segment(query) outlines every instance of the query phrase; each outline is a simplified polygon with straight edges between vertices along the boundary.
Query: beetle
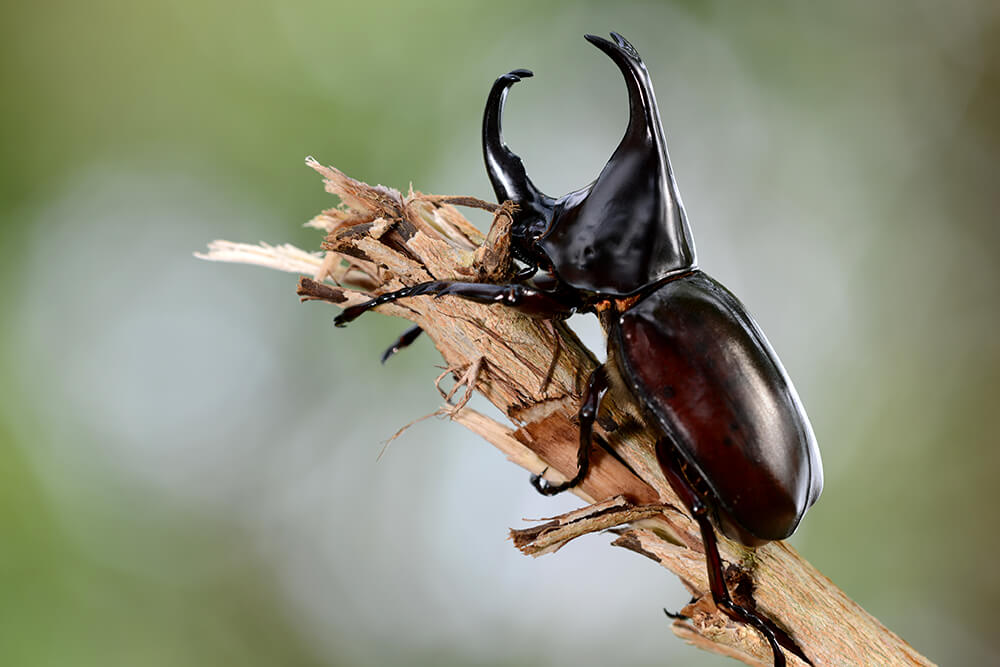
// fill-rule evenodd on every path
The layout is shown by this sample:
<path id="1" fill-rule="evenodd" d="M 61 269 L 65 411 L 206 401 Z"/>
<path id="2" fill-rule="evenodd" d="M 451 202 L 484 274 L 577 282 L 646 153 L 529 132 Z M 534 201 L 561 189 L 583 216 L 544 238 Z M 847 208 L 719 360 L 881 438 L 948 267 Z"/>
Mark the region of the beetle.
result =
<path id="1" fill-rule="evenodd" d="M 715 604 L 736 619 L 755 627 L 769 642 L 776 666 L 786 664 L 778 641 L 808 662 L 796 645 L 767 618 L 734 602 L 727 590 L 715 530 L 749 547 L 790 537 L 823 488 L 822 464 L 814 433 L 793 384 L 758 325 L 733 293 L 698 268 L 692 234 L 673 174 L 649 74 L 636 49 L 619 34 L 611 32 L 612 41 L 591 34 L 584 37 L 611 58 L 625 78 L 629 101 L 629 124 L 617 148 L 595 182 L 556 199 L 544 194 L 529 180 L 521 159 L 508 148 L 501 135 L 501 114 L 510 88 L 533 73 L 520 68 L 498 78 L 490 91 L 483 118 L 482 136 L 485 165 L 498 200 L 517 204 L 510 231 L 512 254 L 522 267 L 509 285 L 433 280 L 391 292 L 344 310 L 334 321 L 341 327 L 375 306 L 415 295 L 450 295 L 482 303 L 498 303 L 539 318 L 563 318 L 577 312 L 596 312 L 608 337 L 608 360 L 588 377 L 578 413 L 580 436 L 577 473 L 563 483 L 551 484 L 536 475 L 531 480 L 537 491 L 550 496 L 575 486 L 587 475 L 594 421 L 608 389 L 626 389 L 657 436 L 656 455 L 666 479 L 698 523 L 705 549 L 710 588 Z M 383 360 L 415 339 L 420 329 L 411 327 L 385 354 Z"/>

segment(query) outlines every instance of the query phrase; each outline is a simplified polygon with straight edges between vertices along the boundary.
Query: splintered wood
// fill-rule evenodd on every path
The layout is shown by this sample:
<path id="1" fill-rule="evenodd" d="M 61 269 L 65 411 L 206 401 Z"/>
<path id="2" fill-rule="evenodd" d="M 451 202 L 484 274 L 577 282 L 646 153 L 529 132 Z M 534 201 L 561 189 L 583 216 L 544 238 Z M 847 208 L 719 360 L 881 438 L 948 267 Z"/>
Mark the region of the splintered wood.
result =
<path id="1" fill-rule="evenodd" d="M 323 176 L 327 191 L 340 197 L 340 205 L 325 211 L 307 224 L 326 233 L 322 255 L 290 247 L 213 242 L 204 259 L 251 263 L 302 274 L 297 291 L 302 301 L 323 301 L 342 307 L 360 304 L 374 295 L 436 278 L 498 283 L 509 279 L 513 272 L 508 233 L 512 204 L 499 206 L 468 197 L 442 197 L 367 185 L 309 158 L 306 164 Z M 419 296 L 378 307 L 379 312 L 411 320 L 424 329 L 463 388 L 480 392 L 510 418 L 511 428 L 461 405 L 441 412 L 492 443 L 514 463 L 555 483 L 574 474 L 578 441 L 576 414 L 585 380 L 598 362 L 563 323 L 535 320 L 499 306 L 476 304 L 453 297 Z M 672 624 L 673 632 L 699 648 L 730 656 L 751 665 L 772 663 L 771 650 L 760 634 L 720 612 L 712 605 L 699 530 L 666 482 L 654 457 L 653 441 L 626 396 L 612 390 L 604 401 L 594 433 L 597 441 L 589 474 L 573 493 L 593 505 L 511 534 L 517 548 L 534 556 L 552 552 L 579 535 L 613 529 L 613 544 L 650 558 L 678 576 L 695 598 Z M 744 582 L 734 596 L 751 594 L 759 610 L 783 627 L 815 665 L 927 665 L 932 664 L 858 606 L 785 543 L 771 543 L 754 551 L 720 537 L 719 550 L 734 581 Z M 484 237 L 454 206 L 474 206 L 495 213 L 491 232 Z M 805 664 L 786 651 L 789 666 Z M 658 612 L 637 608 L 636 614 Z"/>

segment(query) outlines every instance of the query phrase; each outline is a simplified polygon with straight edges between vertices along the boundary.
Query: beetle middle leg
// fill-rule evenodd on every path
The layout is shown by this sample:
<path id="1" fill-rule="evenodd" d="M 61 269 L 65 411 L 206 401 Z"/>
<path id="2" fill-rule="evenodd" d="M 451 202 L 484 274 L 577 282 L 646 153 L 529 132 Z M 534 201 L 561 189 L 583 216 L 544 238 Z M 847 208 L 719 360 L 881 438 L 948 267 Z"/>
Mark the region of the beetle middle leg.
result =
<path id="1" fill-rule="evenodd" d="M 561 483 L 552 484 L 542 479 L 540 475 L 531 475 L 531 483 L 538 492 L 544 495 L 555 495 L 578 485 L 585 477 L 589 468 L 593 428 L 601 401 L 608 389 L 608 378 L 606 368 L 602 365 L 595 369 L 591 374 L 582 398 L 578 414 L 580 433 L 580 440 L 577 455 L 578 470 L 574 477 Z"/>

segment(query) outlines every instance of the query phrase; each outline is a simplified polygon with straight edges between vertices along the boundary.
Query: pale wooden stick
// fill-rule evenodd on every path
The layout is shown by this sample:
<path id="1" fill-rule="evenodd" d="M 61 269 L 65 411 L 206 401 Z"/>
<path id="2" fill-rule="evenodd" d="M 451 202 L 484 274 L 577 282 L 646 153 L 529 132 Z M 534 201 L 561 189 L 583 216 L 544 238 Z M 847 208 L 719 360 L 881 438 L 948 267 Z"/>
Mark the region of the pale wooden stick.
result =
<path id="1" fill-rule="evenodd" d="M 508 230 L 511 206 L 494 207 L 470 198 L 438 197 L 369 186 L 309 158 L 306 164 L 324 176 L 326 189 L 340 197 L 342 204 L 319 215 L 309 224 L 327 232 L 325 259 L 285 246 L 237 247 L 217 244 L 206 258 L 227 261 L 244 261 L 313 275 L 299 280 L 298 292 L 302 300 L 320 300 L 344 306 L 360 303 L 371 295 L 436 278 L 501 283 L 511 275 Z M 585 379 L 598 362 L 565 325 L 534 320 L 502 307 L 477 304 L 452 297 L 423 297 L 406 299 L 380 308 L 381 312 L 409 319 L 424 328 L 450 369 L 477 369 L 464 378 L 512 420 L 513 429 L 466 408 L 447 410 L 450 417 L 491 442 L 519 466 L 557 482 L 575 472 L 578 431 L 574 421 Z M 649 557 L 678 575 L 696 599 L 682 611 L 689 618 L 672 623 L 674 632 L 694 645 L 754 665 L 771 663 L 771 650 L 758 632 L 717 611 L 711 601 L 699 530 L 665 480 L 655 459 L 653 440 L 628 397 L 612 391 L 606 399 L 595 432 L 621 459 L 595 447 L 590 473 L 573 492 L 588 503 L 602 503 L 552 520 L 556 523 L 514 533 L 515 543 L 528 553 L 549 553 L 580 533 L 622 525 L 612 543 Z M 771 543 L 755 551 L 720 537 L 720 552 L 728 566 L 731 593 L 744 605 L 748 587 L 759 610 L 785 629 L 815 665 L 930 665 L 929 661 L 873 618 L 784 543 Z M 490 234 L 484 238 L 451 204 L 455 203 L 494 208 L 496 217 Z M 786 652 L 789 665 L 805 664 Z M 354 287 L 327 283 L 330 278 Z"/>

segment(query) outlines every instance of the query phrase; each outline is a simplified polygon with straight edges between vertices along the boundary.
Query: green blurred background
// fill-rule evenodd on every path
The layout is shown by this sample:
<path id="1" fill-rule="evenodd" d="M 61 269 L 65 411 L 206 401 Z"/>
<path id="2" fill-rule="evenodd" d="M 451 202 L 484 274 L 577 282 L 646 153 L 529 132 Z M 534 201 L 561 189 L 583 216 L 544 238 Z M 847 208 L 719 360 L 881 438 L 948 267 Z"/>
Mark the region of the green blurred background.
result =
<path id="1" fill-rule="evenodd" d="M 404 324 L 376 316 L 335 332 L 332 307 L 297 304 L 294 275 L 196 261 L 190 254 L 215 238 L 318 246 L 319 236 L 300 224 L 334 202 L 302 160 L 310 154 L 363 180 L 428 192 L 492 197 L 481 163 L 478 133 L 482 105 L 493 77 L 519 66 L 536 72 L 510 96 L 506 136 L 542 189 L 558 195 L 597 175 L 625 128 L 626 92 L 615 67 L 580 35 L 620 30 L 642 51 L 654 80 L 676 170 L 698 243 L 701 265 L 744 298 L 779 351 L 810 412 L 826 461 L 826 491 L 792 541 L 819 568 L 917 649 L 944 665 L 999 665 L 996 488 L 1000 457 L 995 426 L 999 381 L 1000 13 L 994 0 L 809 3 L 559 3 L 107 2 L 16 3 L 5 7 L 0 52 L 2 299 L 0 435 L 0 665 L 729 665 L 672 637 L 659 608 L 679 608 L 688 598 L 668 574 L 594 536 L 534 562 L 505 542 L 505 528 L 570 507 L 573 499 L 544 499 L 531 492 L 525 474 L 458 426 L 430 420 L 411 429 L 376 463 L 381 443 L 401 425 L 436 408 L 437 356 L 425 340 L 383 368 L 376 356 Z M 595 349 L 602 345 L 592 321 L 580 328 Z"/>

